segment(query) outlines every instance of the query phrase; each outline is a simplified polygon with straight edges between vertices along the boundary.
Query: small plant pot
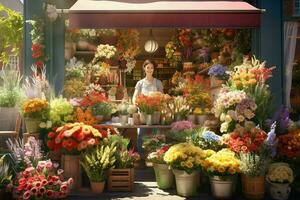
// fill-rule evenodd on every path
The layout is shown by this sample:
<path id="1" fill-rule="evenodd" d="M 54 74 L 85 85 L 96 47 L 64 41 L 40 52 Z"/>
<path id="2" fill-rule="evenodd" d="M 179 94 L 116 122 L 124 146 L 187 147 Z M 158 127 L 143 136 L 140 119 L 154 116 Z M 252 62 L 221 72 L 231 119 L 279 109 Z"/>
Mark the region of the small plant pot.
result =
<path id="1" fill-rule="evenodd" d="M 169 189 L 173 187 L 175 182 L 174 179 L 174 175 L 167 164 L 161 164 L 153 163 L 154 170 L 155 172 L 156 180 L 158 187 L 158 188 L 163 189 Z"/>
<path id="2" fill-rule="evenodd" d="M 105 184 L 105 182 L 103 181 L 101 182 L 90 182 L 92 192 L 95 193 L 99 193 L 97 194 L 102 193 L 103 193 L 104 188 Z"/>
<path id="3" fill-rule="evenodd" d="M 189 174 L 183 170 L 179 170 L 173 169 L 173 174 L 174 172 L 176 182 L 176 186 L 177 194 L 181 196 L 187 197 L 191 196 L 195 196 L 197 193 L 197 188 L 199 185 L 199 172 L 195 171 L 190 174 Z"/>
<path id="4" fill-rule="evenodd" d="M 235 177 L 227 177 L 214 176 L 210 177 L 211 190 L 213 195 L 216 199 L 232 199 L 233 194 L 235 190 Z"/>
<path id="5" fill-rule="evenodd" d="M 147 114 L 146 117 L 146 125 L 152 125 L 152 115 L 151 114 Z"/>
<path id="6" fill-rule="evenodd" d="M 29 118 L 25 118 L 25 123 L 27 132 L 30 133 L 38 133 L 40 129 L 39 124 L 40 126 L 41 120 L 39 119 Z"/>
<path id="7" fill-rule="evenodd" d="M 104 121 L 104 116 L 102 115 L 96 115 L 95 117 L 97 121 L 97 123 L 100 123 Z"/>

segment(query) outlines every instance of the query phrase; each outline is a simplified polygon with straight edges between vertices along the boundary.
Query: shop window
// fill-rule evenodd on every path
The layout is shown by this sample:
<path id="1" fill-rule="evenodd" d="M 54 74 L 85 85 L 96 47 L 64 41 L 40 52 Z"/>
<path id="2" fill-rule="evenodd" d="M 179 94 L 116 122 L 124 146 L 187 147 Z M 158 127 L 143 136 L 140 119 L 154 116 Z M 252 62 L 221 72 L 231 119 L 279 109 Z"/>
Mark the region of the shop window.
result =
<path id="1" fill-rule="evenodd" d="M 300 0 L 294 0 L 293 7 L 293 15 L 296 16 L 300 16 Z"/>

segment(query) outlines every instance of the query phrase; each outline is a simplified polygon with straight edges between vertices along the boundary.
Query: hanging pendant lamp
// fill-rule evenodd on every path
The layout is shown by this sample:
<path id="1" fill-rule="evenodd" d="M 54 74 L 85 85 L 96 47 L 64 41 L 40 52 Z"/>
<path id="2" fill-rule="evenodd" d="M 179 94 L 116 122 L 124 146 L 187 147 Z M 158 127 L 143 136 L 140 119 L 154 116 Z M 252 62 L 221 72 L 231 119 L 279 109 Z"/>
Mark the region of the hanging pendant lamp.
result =
<path id="1" fill-rule="evenodd" d="M 149 38 L 145 43 L 144 48 L 146 52 L 150 53 L 154 53 L 158 48 L 158 42 L 154 39 L 152 31 L 152 29 L 150 29 L 150 34 Z"/>

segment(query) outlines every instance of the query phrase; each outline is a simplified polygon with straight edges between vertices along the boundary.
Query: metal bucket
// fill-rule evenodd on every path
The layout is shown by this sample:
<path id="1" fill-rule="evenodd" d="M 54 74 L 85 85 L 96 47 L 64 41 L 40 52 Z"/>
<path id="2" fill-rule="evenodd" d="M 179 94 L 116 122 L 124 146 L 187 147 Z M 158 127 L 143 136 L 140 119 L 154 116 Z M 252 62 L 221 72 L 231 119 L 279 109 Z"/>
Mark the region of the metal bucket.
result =
<path id="1" fill-rule="evenodd" d="M 169 189 L 173 187 L 174 183 L 174 175 L 167 164 L 161 164 L 153 163 L 154 170 L 155 172 L 156 180 L 158 187 L 158 188 L 163 189 Z"/>
<path id="2" fill-rule="evenodd" d="M 176 183 L 176 187 L 177 193 L 178 195 L 186 197 L 193 196 L 197 194 L 197 188 L 199 185 L 199 172 L 197 171 L 195 171 L 190 174 L 189 174 L 183 170 L 179 170 L 173 169 L 173 173 L 175 174 Z"/>
<path id="3" fill-rule="evenodd" d="M 214 176 L 210 177 L 211 190 L 213 195 L 216 199 L 231 199 L 233 194 L 235 190 L 235 177 L 227 177 Z"/>

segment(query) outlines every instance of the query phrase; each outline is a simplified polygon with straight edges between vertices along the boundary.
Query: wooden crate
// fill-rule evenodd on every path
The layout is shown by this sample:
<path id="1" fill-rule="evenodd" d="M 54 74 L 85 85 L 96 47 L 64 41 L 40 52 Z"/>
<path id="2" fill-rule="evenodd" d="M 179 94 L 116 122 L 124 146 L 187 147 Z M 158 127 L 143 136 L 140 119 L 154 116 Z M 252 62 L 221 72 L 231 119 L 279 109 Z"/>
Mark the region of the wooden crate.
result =
<path id="1" fill-rule="evenodd" d="M 134 168 L 129 168 L 127 169 L 113 169 L 109 171 L 108 180 L 108 190 L 111 191 L 133 191 L 134 187 Z"/>

